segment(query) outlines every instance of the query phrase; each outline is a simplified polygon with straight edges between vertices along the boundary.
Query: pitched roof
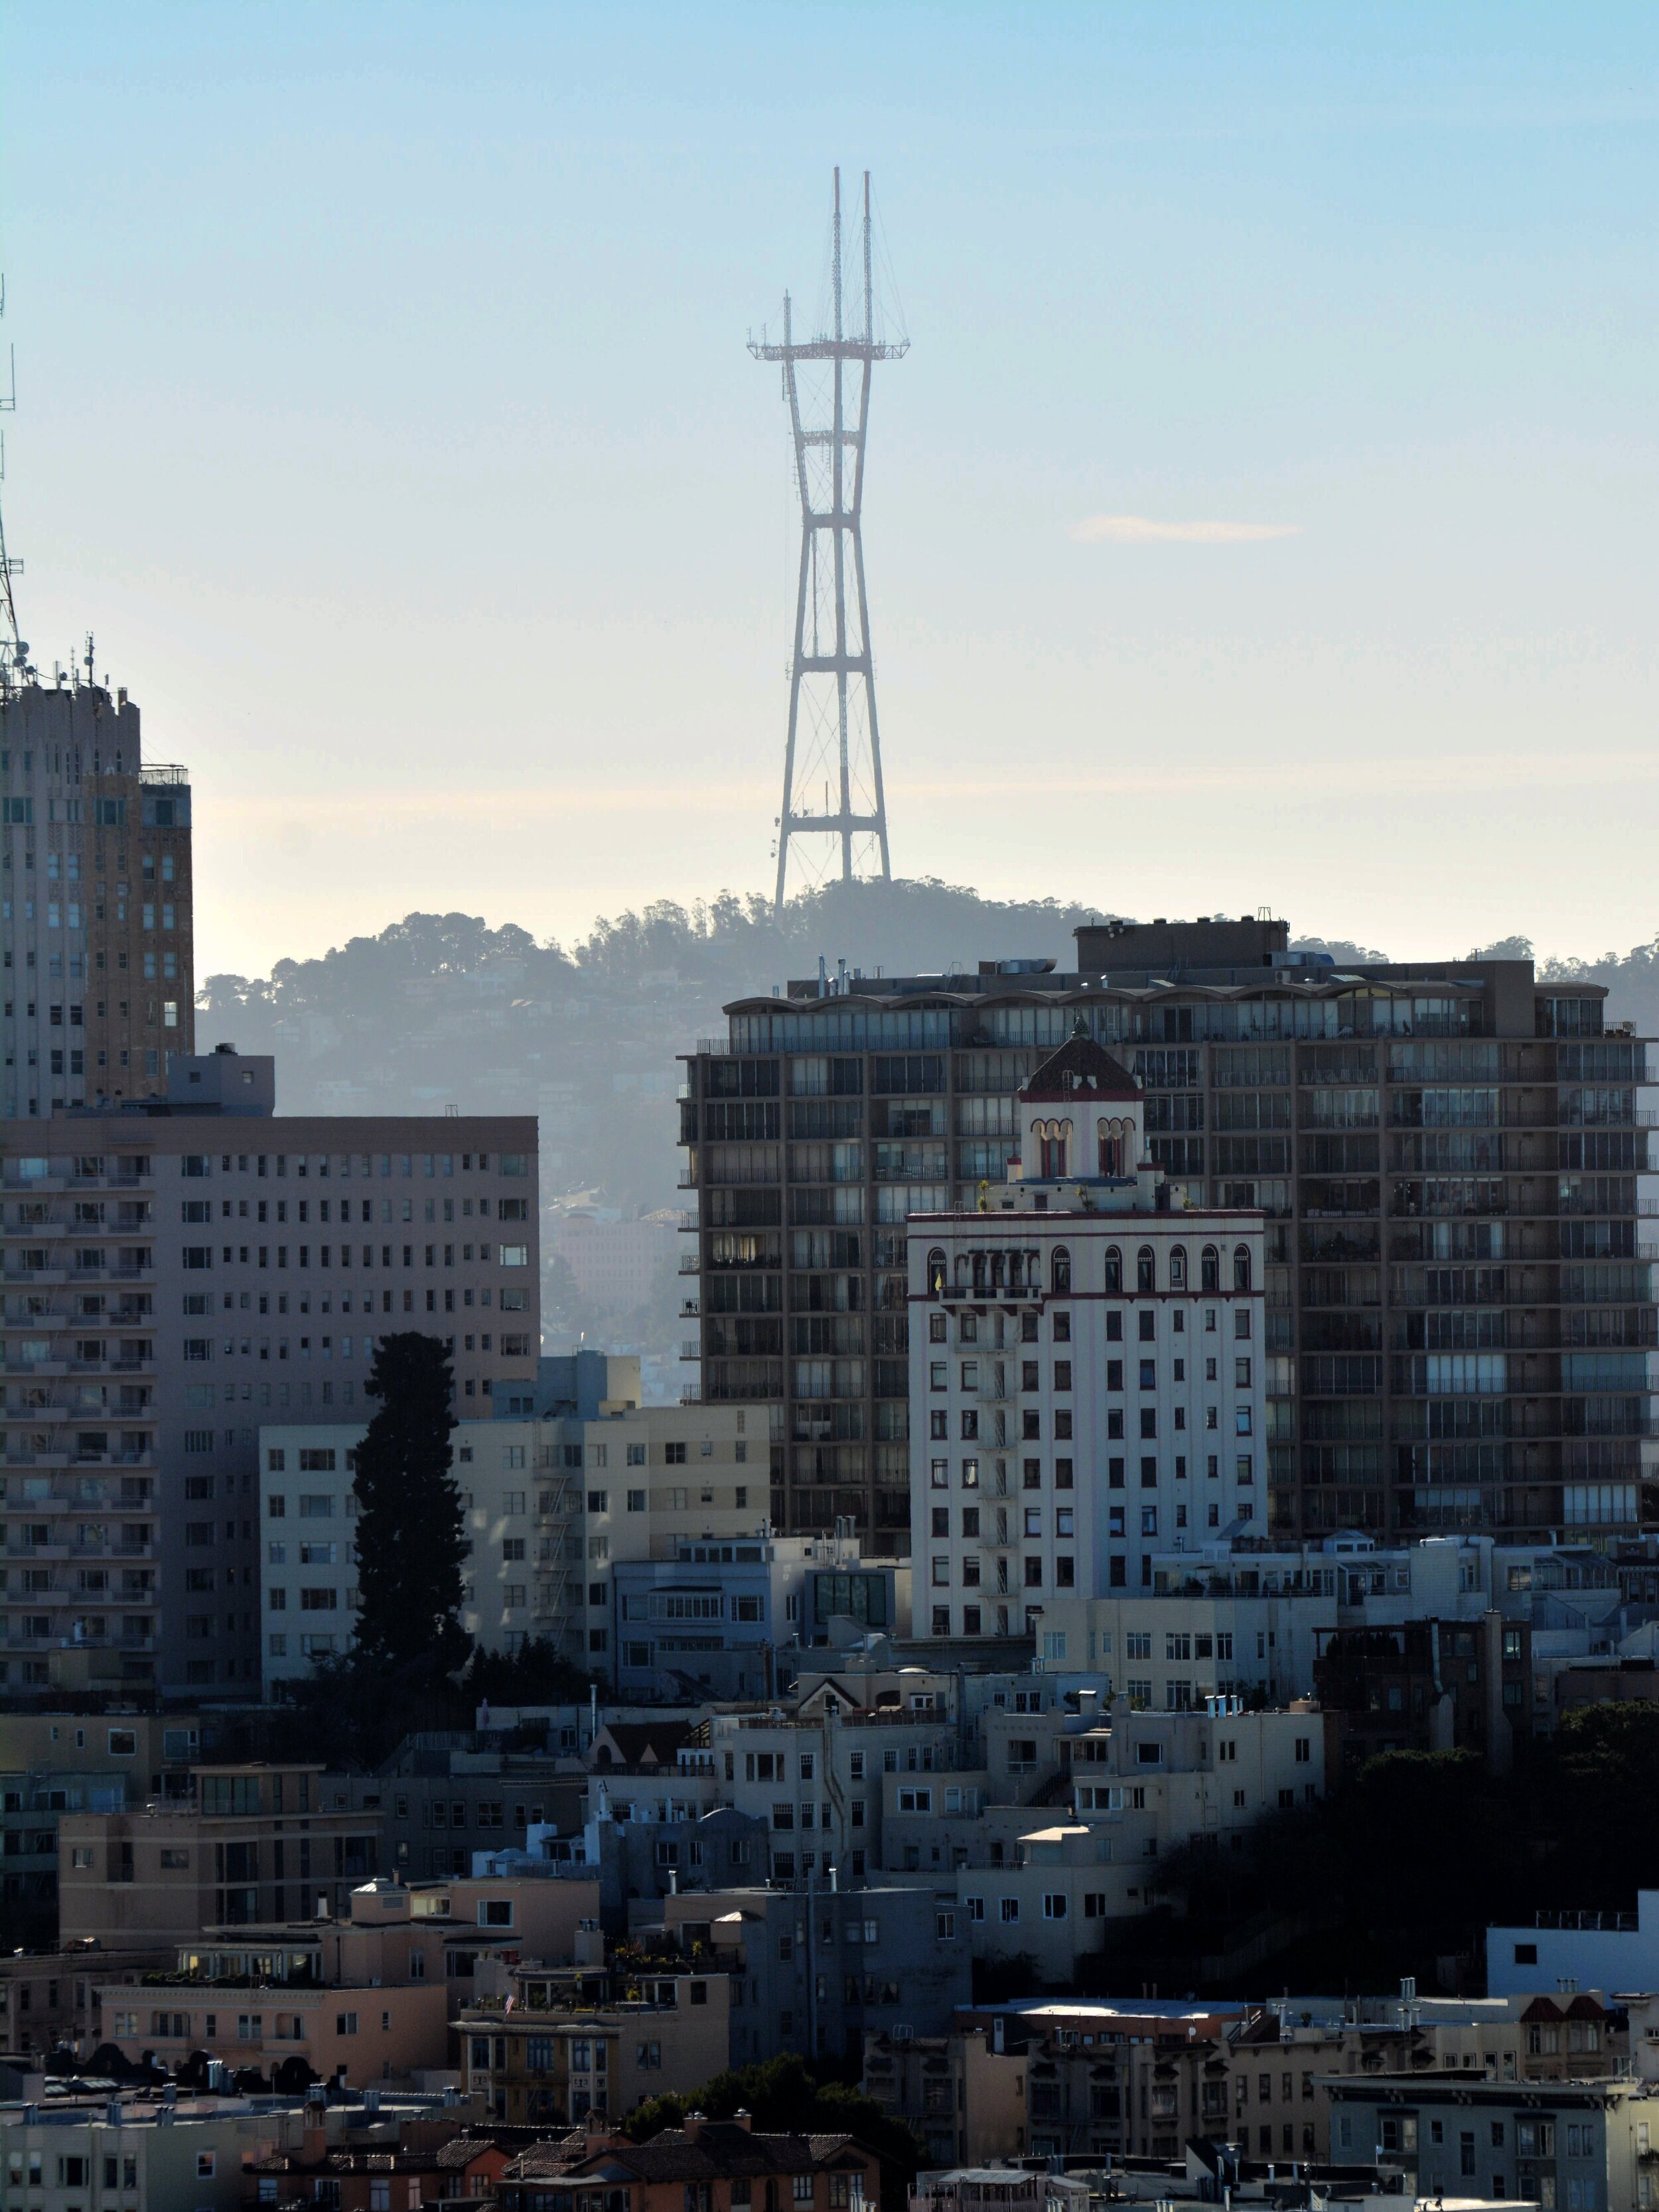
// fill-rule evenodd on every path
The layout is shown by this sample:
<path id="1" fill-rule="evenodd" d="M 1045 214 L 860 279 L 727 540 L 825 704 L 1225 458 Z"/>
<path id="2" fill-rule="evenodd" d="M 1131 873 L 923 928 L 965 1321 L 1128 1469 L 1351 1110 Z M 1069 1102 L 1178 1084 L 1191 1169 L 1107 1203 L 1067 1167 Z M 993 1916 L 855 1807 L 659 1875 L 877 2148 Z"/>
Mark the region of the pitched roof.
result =
<path id="1" fill-rule="evenodd" d="M 1089 1035 L 1079 1020 L 1066 1042 L 1036 1067 L 1019 1093 L 1021 1099 L 1034 1102 L 1141 1101 L 1142 1092 L 1129 1072 Z"/>
<path id="2" fill-rule="evenodd" d="M 695 1729 L 690 1723 L 670 1721 L 648 1723 L 612 1723 L 599 1731 L 595 1747 L 612 1746 L 627 1768 L 646 1765 L 672 1766 L 678 1750 L 690 1741 Z"/>

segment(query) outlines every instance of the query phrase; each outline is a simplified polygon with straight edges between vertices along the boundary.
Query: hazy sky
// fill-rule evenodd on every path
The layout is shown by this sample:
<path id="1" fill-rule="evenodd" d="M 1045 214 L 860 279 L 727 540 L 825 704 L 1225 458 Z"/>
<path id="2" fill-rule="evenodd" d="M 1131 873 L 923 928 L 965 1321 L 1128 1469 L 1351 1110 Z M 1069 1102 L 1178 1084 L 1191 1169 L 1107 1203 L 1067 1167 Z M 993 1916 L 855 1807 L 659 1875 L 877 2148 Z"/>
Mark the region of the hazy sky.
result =
<path id="1" fill-rule="evenodd" d="M 817 297 L 832 162 L 871 168 L 914 351 L 877 380 L 866 532 L 896 867 L 1023 896 L 1050 891 L 1146 915 L 1273 908 L 1303 927 L 1425 954 L 1524 930 L 1553 952 L 1624 947 L 1658 931 L 1655 495 L 1659 492 L 1659 9 L 1585 6 L 665 6 L 10 3 L 0 21 L 0 241 L 18 381 L 3 495 L 26 635 L 46 670 L 96 630 L 99 665 L 142 703 L 148 755 L 187 762 L 196 781 L 198 970 L 258 970 L 422 908 L 459 908 L 568 937 L 629 903 L 766 885 L 781 763 L 794 556 L 786 426 L 775 377 L 744 350 L 786 288 Z"/>

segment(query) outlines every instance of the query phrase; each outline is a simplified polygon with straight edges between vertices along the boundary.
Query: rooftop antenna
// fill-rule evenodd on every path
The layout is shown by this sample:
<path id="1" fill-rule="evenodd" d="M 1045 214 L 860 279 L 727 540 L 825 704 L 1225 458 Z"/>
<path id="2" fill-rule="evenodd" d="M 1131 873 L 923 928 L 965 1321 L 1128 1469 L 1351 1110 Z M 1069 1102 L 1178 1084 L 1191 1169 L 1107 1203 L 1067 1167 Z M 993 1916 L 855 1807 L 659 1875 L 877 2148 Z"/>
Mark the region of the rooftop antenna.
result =
<path id="1" fill-rule="evenodd" d="M 23 562 L 9 556 L 4 538 L 3 519 L 0 515 L 0 698 L 10 697 L 34 672 L 27 662 L 27 644 L 21 638 L 11 578 L 23 572 Z M 0 397 L 0 412 L 15 412 L 15 349 L 8 345 L 8 388 Z M 5 304 L 3 276 L 0 276 L 0 317 L 3 317 Z M 0 481 L 4 476 L 3 441 L 0 440 Z"/>
<path id="2" fill-rule="evenodd" d="M 872 374 L 876 362 L 902 359 L 908 349 L 908 336 L 878 337 L 869 172 L 863 173 L 861 321 L 847 330 L 840 167 L 834 172 L 828 326 L 803 341 L 795 338 L 792 296 L 784 294 L 782 343 L 750 337 L 751 356 L 781 366 L 783 395 L 789 410 L 802 527 L 782 806 L 778 823 L 775 908 L 785 905 L 792 840 L 832 841 L 816 860 L 801 855 L 809 886 L 829 880 L 838 842 L 841 881 L 871 876 L 891 879 L 861 534 L 861 518 Z M 823 783 L 823 811 L 811 811 L 809 795 Z"/>

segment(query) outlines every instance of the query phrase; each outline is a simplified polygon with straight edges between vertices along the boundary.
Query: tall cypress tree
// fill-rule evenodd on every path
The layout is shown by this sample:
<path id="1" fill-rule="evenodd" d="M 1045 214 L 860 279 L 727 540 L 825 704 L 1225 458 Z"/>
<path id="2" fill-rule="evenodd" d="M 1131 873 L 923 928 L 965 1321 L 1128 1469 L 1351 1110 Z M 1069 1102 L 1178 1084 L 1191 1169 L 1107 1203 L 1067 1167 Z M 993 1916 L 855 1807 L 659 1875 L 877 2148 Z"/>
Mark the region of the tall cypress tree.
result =
<path id="1" fill-rule="evenodd" d="M 355 1485 L 360 1606 L 356 1644 L 360 1655 L 383 1664 L 447 1673 L 465 1662 L 471 1643 L 459 1619 L 464 1596 L 462 1567 L 468 1553 L 459 1492 L 450 1474 L 453 1376 L 441 1340 L 410 1331 L 380 1338 L 366 1390 L 380 1402 L 358 1448 Z"/>

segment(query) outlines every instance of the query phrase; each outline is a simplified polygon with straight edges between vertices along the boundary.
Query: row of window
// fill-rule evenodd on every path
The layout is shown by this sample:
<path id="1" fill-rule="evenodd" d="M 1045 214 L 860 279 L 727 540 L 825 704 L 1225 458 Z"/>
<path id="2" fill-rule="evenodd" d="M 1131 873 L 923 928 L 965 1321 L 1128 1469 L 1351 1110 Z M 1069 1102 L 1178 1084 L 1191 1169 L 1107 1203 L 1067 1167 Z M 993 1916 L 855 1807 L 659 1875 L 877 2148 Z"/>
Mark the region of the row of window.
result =
<path id="1" fill-rule="evenodd" d="M 296 1179 L 369 1179 L 413 1178 L 453 1177 L 456 1173 L 458 1156 L 452 1154 L 348 1154 L 337 1155 L 234 1155 L 236 1173 L 287 1177 L 291 1167 Z M 495 1155 L 496 1172 L 506 1178 L 524 1177 L 529 1173 L 529 1154 L 505 1152 Z M 182 1177 L 207 1177 L 211 1172 L 211 1155 L 178 1155 Z M 459 1173 L 474 1172 L 489 1173 L 490 1154 L 465 1152 L 459 1156 Z M 233 1155 L 220 1155 L 220 1173 L 231 1173 Z"/>
<path id="2" fill-rule="evenodd" d="M 227 1198 L 220 1202 L 222 1218 L 248 1218 L 251 1202 L 257 1208 L 254 1217 L 261 1224 L 269 1219 L 269 1206 L 275 1203 L 275 1221 L 280 1225 L 289 1220 L 287 1199 L 234 1201 Z M 211 1200 L 187 1199 L 180 1202 L 182 1221 L 186 1224 L 207 1224 L 214 1218 Z M 495 1200 L 495 1218 L 521 1223 L 528 1219 L 528 1200 L 514 1197 Z M 361 1223 L 368 1224 L 375 1221 L 374 1200 L 365 1199 L 359 1201 Z M 319 1224 L 329 1224 L 333 1200 L 323 1199 L 316 1201 Z M 341 1227 L 350 1224 L 352 1200 L 337 1200 L 337 1218 Z M 309 1222 L 311 1200 L 302 1198 L 296 1201 L 296 1219 L 301 1225 Z M 386 1224 L 394 1220 L 392 1199 L 380 1200 L 379 1219 Z M 457 1219 L 454 1199 L 443 1200 L 443 1222 L 453 1223 Z M 424 1201 L 424 1218 L 429 1224 L 437 1222 L 437 1200 Z M 489 1218 L 492 1200 L 483 1196 L 476 1201 L 476 1213 L 481 1218 Z M 412 1224 L 414 1200 L 401 1200 L 401 1220 Z M 475 1200 L 469 1198 L 461 1200 L 461 1218 L 471 1218 L 475 1213 Z M 86 1218 L 83 1206 L 77 1206 L 77 1219 Z"/>
<path id="3" fill-rule="evenodd" d="M 401 1249 L 401 1265 L 407 1269 L 417 1264 L 413 1256 L 417 1249 L 423 1249 L 425 1267 L 437 1267 L 437 1244 L 425 1246 L 383 1244 L 379 1247 L 380 1267 L 390 1269 L 394 1266 L 394 1253 Z M 272 1248 L 267 1245 L 232 1247 L 222 1246 L 222 1264 L 255 1265 L 249 1255 L 257 1249 L 257 1267 L 269 1268 Z M 510 1269 L 529 1266 L 528 1245 L 504 1243 L 494 1248 L 494 1263 Z M 183 1247 L 181 1264 L 186 1271 L 210 1269 L 214 1264 L 212 1245 Z M 316 1247 L 318 1267 L 327 1269 L 333 1265 L 334 1247 L 325 1244 Z M 294 1248 L 300 1269 L 311 1267 L 313 1248 L 303 1243 Z M 290 1247 L 282 1243 L 275 1247 L 275 1265 L 279 1270 L 289 1267 Z M 361 1248 L 362 1267 L 374 1267 L 376 1247 L 365 1243 Z M 353 1246 L 343 1243 L 337 1247 L 339 1267 L 351 1267 Z M 492 1246 L 482 1243 L 475 1248 L 478 1264 L 491 1264 Z M 456 1265 L 454 1244 L 444 1244 L 442 1266 Z M 473 1262 L 475 1247 L 466 1243 L 461 1247 L 463 1265 Z"/>
<path id="4" fill-rule="evenodd" d="M 957 1253 L 953 1276 L 944 1249 L 935 1247 L 927 1255 L 925 1274 L 930 1296 L 981 1297 L 1000 1289 L 1040 1288 L 1040 1254 L 1022 1249 L 977 1250 Z M 1169 1247 L 1164 1282 L 1158 1283 L 1156 1249 L 1149 1245 L 1140 1247 L 1134 1259 L 1134 1285 L 1137 1294 L 1152 1294 L 1163 1288 L 1176 1293 L 1190 1290 L 1187 1248 L 1178 1244 Z M 1049 1289 L 1054 1296 L 1068 1295 L 1073 1288 L 1073 1257 L 1068 1247 L 1054 1246 L 1048 1255 Z M 1218 1246 L 1206 1245 L 1200 1251 L 1199 1291 L 1217 1293 L 1222 1289 L 1223 1256 Z M 1108 1294 L 1121 1294 L 1125 1279 L 1123 1252 L 1113 1244 L 1104 1251 L 1104 1285 Z M 1251 1287 L 1251 1255 L 1247 1245 L 1238 1244 L 1231 1255 L 1231 1282 L 1234 1291 L 1248 1293 Z"/>

